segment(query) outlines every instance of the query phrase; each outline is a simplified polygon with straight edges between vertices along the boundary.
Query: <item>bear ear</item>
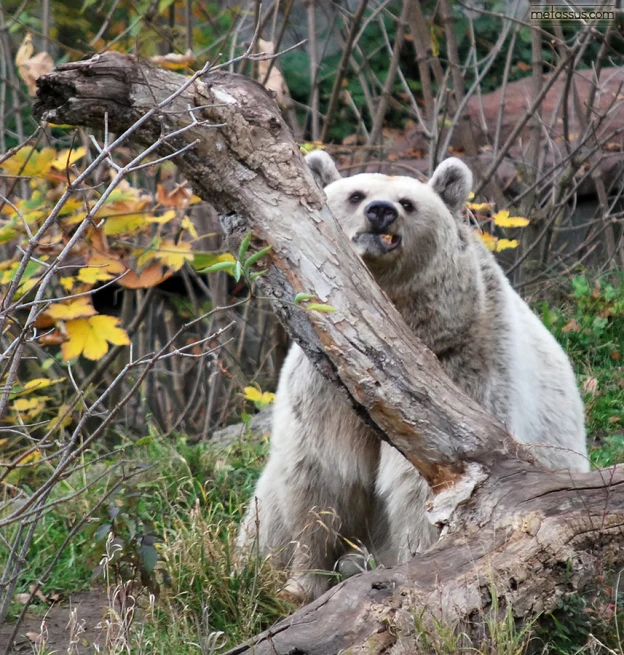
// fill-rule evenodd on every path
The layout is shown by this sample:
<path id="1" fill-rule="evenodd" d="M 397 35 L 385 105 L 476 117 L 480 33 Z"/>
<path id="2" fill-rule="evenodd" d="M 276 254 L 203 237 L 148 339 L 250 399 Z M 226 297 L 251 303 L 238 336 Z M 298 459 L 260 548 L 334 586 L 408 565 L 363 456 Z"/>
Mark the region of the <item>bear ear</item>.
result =
<path id="1" fill-rule="evenodd" d="M 457 212 L 462 208 L 470 193 L 473 182 L 473 177 L 469 168 L 459 158 L 449 158 L 444 161 L 438 166 L 430 180 L 429 185 L 434 192 L 438 194 L 453 214 Z"/>
<path id="2" fill-rule="evenodd" d="M 321 150 L 317 150 L 312 152 L 305 157 L 305 161 L 311 170 L 315 179 L 319 185 L 323 188 L 335 181 L 341 179 L 341 176 L 337 169 L 333 160 L 329 154 Z"/>

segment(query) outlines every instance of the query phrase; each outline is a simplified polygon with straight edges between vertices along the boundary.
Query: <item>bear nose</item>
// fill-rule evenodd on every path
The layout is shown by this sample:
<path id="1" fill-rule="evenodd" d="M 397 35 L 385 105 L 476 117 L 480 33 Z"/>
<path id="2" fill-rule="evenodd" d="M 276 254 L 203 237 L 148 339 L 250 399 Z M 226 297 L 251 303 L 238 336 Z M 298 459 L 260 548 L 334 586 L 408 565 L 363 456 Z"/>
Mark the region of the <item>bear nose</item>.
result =
<path id="1" fill-rule="evenodd" d="M 365 215 L 375 230 L 382 232 L 397 219 L 398 213 L 392 203 L 385 201 L 372 201 L 365 209 Z"/>

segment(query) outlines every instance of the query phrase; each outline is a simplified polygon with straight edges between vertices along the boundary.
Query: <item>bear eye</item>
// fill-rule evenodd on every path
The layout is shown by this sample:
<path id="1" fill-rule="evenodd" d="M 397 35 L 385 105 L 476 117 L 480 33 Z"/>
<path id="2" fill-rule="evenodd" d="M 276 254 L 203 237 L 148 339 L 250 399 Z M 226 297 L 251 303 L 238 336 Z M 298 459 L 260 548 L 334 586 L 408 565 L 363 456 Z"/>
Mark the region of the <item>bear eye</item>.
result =
<path id="1" fill-rule="evenodd" d="M 361 192 L 357 191 L 352 193 L 349 197 L 349 202 L 353 204 L 357 204 L 361 203 L 364 199 L 365 195 Z"/>
<path id="2" fill-rule="evenodd" d="M 411 212 L 415 209 L 414 205 L 410 200 L 406 199 L 401 199 L 399 202 L 406 212 Z"/>

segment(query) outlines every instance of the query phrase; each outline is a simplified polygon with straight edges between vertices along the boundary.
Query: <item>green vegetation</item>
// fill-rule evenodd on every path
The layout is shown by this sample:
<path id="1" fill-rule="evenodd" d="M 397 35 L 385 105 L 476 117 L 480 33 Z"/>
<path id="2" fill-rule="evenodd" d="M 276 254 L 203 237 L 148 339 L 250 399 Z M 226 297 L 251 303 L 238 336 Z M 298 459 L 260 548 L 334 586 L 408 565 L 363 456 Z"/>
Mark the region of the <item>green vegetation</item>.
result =
<path id="1" fill-rule="evenodd" d="M 158 643 L 158 652 L 165 652 L 167 644 L 182 653 L 179 644 L 198 640 L 198 625 L 209 632 L 222 631 L 228 643 L 235 644 L 262 630 L 292 609 L 276 596 L 282 580 L 279 573 L 255 557 L 235 563 L 232 550 L 238 522 L 263 464 L 266 444 L 245 438 L 219 452 L 204 445 L 189 445 L 180 437 L 173 444 L 158 436 L 143 438 L 138 444 L 126 444 L 62 484 L 55 494 L 64 495 L 101 476 L 109 467 L 111 471 L 75 502 L 59 504 L 40 524 L 28 555 L 29 568 L 20 581 L 19 592 L 26 592 L 49 564 L 74 524 L 120 479 L 120 470 L 113 465 L 123 456 L 125 472 L 137 474 L 121 485 L 65 550 L 43 590 L 45 597 L 73 592 L 104 581 L 112 587 L 121 582 L 130 583 L 130 591 L 139 597 L 139 606 L 148 609 L 148 592 L 157 593 L 158 601 L 137 633 L 137 646 Z M 38 599 L 33 607 L 41 611 L 48 607 Z M 7 554 L 0 548 L 0 568 Z M 15 617 L 20 608 L 16 603 L 11 614 Z"/>
<path id="2" fill-rule="evenodd" d="M 573 361 L 582 387 L 587 414 L 587 425 L 592 463 L 598 467 L 604 467 L 624 461 L 624 276 L 620 275 L 614 278 L 591 280 L 587 275 L 579 275 L 572 280 L 572 290 L 561 305 L 553 308 L 543 305 L 541 318 L 557 338 Z"/>

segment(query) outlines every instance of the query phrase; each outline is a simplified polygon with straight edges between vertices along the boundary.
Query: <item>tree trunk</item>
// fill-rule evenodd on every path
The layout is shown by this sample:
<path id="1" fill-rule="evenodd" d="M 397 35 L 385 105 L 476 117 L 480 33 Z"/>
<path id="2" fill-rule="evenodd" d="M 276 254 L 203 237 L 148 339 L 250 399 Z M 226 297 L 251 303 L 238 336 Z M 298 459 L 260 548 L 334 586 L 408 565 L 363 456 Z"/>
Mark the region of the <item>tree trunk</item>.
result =
<path id="1" fill-rule="evenodd" d="M 271 245 L 269 269 L 261 284 L 284 326 L 322 373 L 346 395 L 359 415 L 412 462 L 436 492 L 429 516 L 442 529 L 443 538 L 432 550 L 401 567 L 356 576 L 233 653 L 335 653 L 348 646 L 352 652 L 385 652 L 390 644 L 409 638 L 412 613 L 426 607 L 430 615 L 454 622 L 488 610 L 493 594 L 512 603 L 516 617 L 552 608 L 561 595 L 571 589 L 582 591 L 599 568 L 624 566 L 621 527 L 624 523 L 624 469 L 583 474 L 552 473 L 535 464 L 525 448 L 513 441 L 505 429 L 447 379 L 436 359 L 413 335 L 352 249 L 331 214 L 273 100 L 259 84 L 241 76 L 213 71 L 175 95 L 186 78 L 118 53 L 110 52 L 67 65 L 40 79 L 36 113 L 51 122 L 102 128 L 106 113 L 110 130 L 146 146 L 192 122 L 191 111 L 199 123 L 161 146 L 160 155 L 196 143 L 175 160 L 198 194 L 226 215 L 234 238 L 251 229 L 255 248 Z M 336 310 L 331 313 L 310 311 L 292 301 L 299 292 L 310 293 Z"/>

